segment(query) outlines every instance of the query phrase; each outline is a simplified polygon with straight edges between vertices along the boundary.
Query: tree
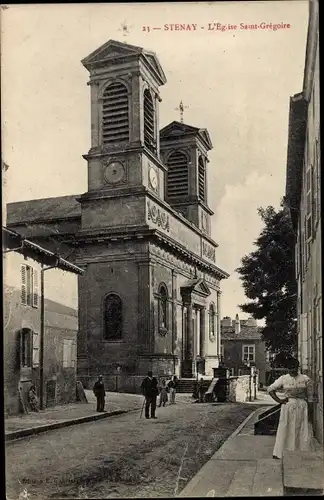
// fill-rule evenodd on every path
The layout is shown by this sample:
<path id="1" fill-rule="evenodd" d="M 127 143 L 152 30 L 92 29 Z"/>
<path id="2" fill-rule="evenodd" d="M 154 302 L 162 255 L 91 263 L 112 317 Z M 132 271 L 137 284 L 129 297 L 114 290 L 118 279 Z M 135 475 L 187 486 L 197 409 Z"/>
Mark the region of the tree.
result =
<path id="1" fill-rule="evenodd" d="M 287 358 L 297 353 L 297 317 L 296 313 L 297 297 L 297 284 L 295 276 L 295 236 L 289 214 L 282 199 L 280 208 L 277 212 L 271 205 L 264 209 L 259 207 L 258 212 L 264 224 L 262 231 L 254 244 L 257 249 L 241 259 L 241 266 L 236 270 L 240 276 L 246 296 L 250 301 L 239 306 L 241 310 L 251 315 L 256 319 L 265 319 L 265 326 L 262 331 L 262 335 L 268 349 L 275 355 L 274 366 L 283 366 Z"/>

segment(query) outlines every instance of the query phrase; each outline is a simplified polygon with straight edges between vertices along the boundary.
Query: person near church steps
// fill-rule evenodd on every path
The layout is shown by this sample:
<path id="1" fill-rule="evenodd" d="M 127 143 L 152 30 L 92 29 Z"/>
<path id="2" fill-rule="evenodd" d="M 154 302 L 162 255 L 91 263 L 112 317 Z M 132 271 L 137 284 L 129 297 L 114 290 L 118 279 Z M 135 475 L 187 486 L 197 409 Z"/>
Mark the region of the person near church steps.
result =
<path id="1" fill-rule="evenodd" d="M 141 385 L 141 389 L 143 394 L 145 398 L 145 418 L 148 419 L 150 418 L 150 412 L 151 414 L 151 418 L 156 419 L 157 417 L 155 416 L 156 406 L 158 391 L 158 383 L 157 379 L 153 376 L 152 371 L 149 371 L 147 377 L 143 381 Z"/>
<path id="2" fill-rule="evenodd" d="M 102 375 L 98 375 L 98 379 L 95 383 L 93 388 L 93 392 L 97 400 L 97 412 L 104 412 L 105 400 L 105 388 Z"/>

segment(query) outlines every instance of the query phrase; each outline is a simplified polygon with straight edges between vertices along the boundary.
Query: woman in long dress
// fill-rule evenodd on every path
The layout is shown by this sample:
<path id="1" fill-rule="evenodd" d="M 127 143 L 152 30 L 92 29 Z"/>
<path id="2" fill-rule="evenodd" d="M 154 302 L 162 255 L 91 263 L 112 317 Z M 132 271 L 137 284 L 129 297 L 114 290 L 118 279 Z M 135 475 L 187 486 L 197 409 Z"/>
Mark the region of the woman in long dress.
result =
<path id="1" fill-rule="evenodd" d="M 299 372 L 299 363 L 297 359 L 291 358 L 288 364 L 288 373 L 280 377 L 272 384 L 268 388 L 268 392 L 277 403 L 281 404 L 281 408 L 279 422 L 273 454 L 273 458 L 277 459 L 281 459 L 284 451 L 309 451 L 313 450 L 313 434 L 311 422 L 312 410 L 312 382 L 309 377 Z M 277 396 L 276 391 L 283 391 L 285 396 L 283 400 Z"/>

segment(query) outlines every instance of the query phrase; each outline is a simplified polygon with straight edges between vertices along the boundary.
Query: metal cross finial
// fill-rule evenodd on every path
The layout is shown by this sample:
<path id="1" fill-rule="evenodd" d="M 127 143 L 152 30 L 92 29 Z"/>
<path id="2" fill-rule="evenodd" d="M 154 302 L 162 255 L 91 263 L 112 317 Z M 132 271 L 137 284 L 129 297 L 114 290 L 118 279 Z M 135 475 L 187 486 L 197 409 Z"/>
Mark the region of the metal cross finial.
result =
<path id="1" fill-rule="evenodd" d="M 178 108 L 175 108 L 175 110 L 180 111 L 180 122 L 183 123 L 183 119 L 184 109 L 188 109 L 190 107 L 188 106 L 184 106 L 182 100 L 181 100 Z"/>
<path id="2" fill-rule="evenodd" d="M 125 20 L 121 25 L 121 27 L 117 30 L 122 32 L 124 38 L 126 38 L 126 36 L 130 33 L 129 28 L 130 30 L 131 26 L 128 26 Z M 124 43 L 126 43 L 125 41 L 124 39 Z"/>

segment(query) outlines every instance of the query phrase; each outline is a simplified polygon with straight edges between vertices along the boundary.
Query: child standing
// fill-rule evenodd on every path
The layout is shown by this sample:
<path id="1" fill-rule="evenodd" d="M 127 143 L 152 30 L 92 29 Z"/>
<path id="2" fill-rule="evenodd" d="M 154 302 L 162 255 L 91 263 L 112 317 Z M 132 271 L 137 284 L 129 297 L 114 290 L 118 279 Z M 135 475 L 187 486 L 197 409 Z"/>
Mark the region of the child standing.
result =
<path id="1" fill-rule="evenodd" d="M 168 402 L 168 396 L 167 391 L 166 384 L 165 380 L 162 380 L 161 384 L 160 395 L 159 407 L 164 406 L 165 406 L 166 402 Z"/>

